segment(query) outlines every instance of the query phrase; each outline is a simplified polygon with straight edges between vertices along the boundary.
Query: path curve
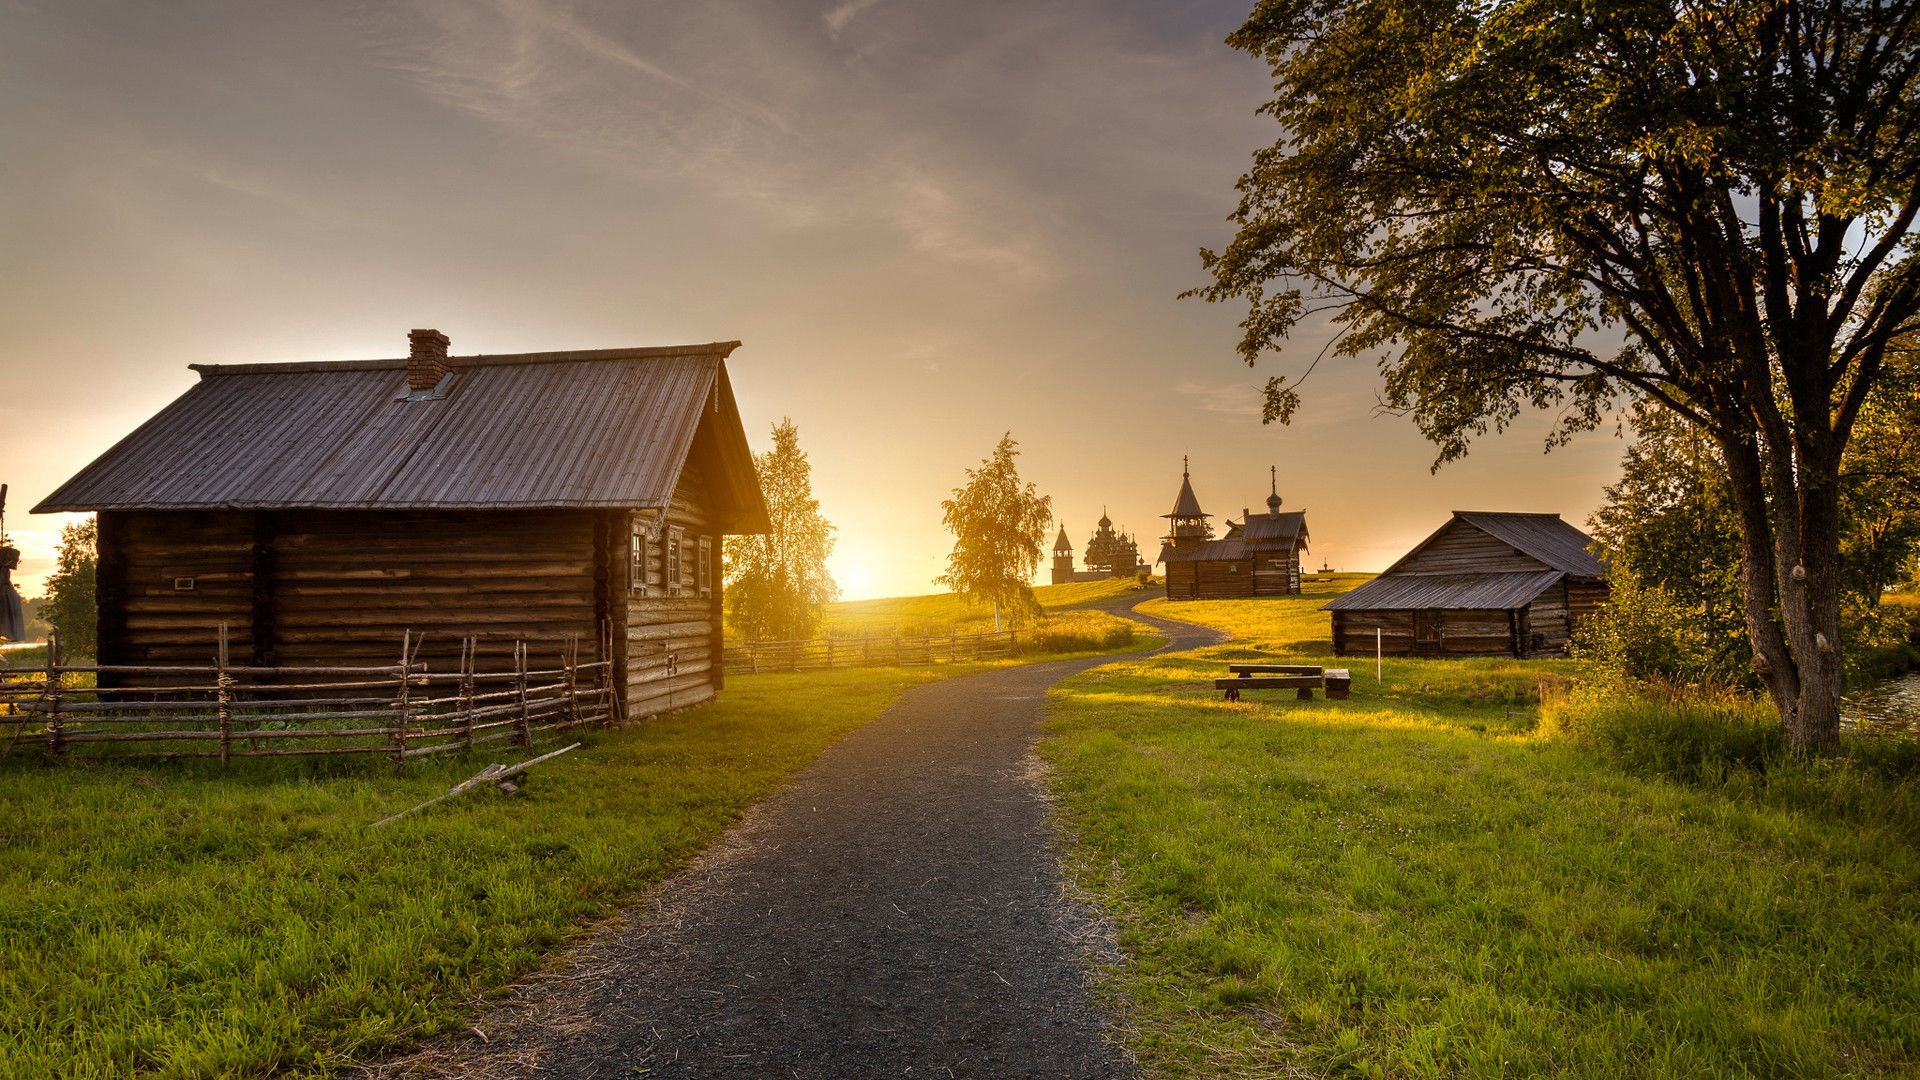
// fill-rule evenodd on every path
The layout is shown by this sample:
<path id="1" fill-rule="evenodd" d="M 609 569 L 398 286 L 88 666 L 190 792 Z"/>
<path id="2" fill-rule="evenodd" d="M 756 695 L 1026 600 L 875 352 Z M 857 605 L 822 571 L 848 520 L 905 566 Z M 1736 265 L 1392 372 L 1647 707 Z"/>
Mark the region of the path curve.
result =
<path id="1" fill-rule="evenodd" d="M 1014 667 L 917 686 L 878 718 L 830 747 L 617 927 L 577 951 L 562 973 L 530 983 L 514 1006 L 515 1034 L 439 1049 L 376 1071 L 389 1075 L 622 1077 L 796 1077 L 1101 1078 L 1133 1075 L 1087 989 L 1085 952 L 1100 940 L 1089 914 L 1067 898 L 1034 750 L 1047 690 L 1058 681 L 1117 659 L 1104 657 Z M 1099 606 L 1147 624 L 1170 639 L 1160 652 L 1195 648 L 1224 639 L 1218 631 L 1132 612 L 1132 596 Z"/>

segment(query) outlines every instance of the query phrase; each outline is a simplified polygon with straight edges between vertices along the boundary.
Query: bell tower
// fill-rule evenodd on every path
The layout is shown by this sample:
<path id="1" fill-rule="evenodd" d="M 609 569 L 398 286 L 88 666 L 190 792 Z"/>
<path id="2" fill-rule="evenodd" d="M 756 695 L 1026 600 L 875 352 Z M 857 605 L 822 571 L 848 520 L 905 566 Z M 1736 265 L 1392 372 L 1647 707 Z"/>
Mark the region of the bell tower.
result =
<path id="1" fill-rule="evenodd" d="M 1072 581 L 1074 550 L 1062 523 L 1053 550 L 1053 560 L 1051 576 L 1051 583 L 1056 585 Z"/>
<path id="2" fill-rule="evenodd" d="M 1171 522 L 1170 534 L 1164 539 L 1177 548 L 1192 546 L 1211 537 L 1211 528 L 1207 524 L 1208 515 L 1202 511 L 1190 483 L 1190 463 L 1183 456 L 1183 481 L 1172 511 L 1162 516 Z"/>

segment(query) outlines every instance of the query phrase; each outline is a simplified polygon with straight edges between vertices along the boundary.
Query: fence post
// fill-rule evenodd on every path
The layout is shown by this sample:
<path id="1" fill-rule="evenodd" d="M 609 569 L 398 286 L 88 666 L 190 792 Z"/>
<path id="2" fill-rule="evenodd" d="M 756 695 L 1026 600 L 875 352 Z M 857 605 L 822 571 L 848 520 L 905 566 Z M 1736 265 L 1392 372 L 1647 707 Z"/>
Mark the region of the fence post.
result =
<path id="1" fill-rule="evenodd" d="M 397 713 L 393 727 L 394 757 L 396 767 L 403 767 L 405 763 L 405 754 L 408 735 L 410 700 L 410 674 L 412 645 L 411 630 L 403 630 L 403 641 L 399 669 L 399 685 L 396 703 Z"/>
<path id="2" fill-rule="evenodd" d="M 949 652 L 948 658 L 949 662 L 954 662 L 958 660 L 957 649 L 958 636 L 957 633 L 957 627 L 950 627 Z"/>
<path id="3" fill-rule="evenodd" d="M 45 675 L 42 700 L 47 717 L 47 727 L 49 752 L 58 759 L 65 753 L 64 729 L 60 717 L 60 679 L 57 662 L 59 641 L 57 633 L 50 632 L 47 637 Z"/>
<path id="4" fill-rule="evenodd" d="M 577 685 L 578 639 L 574 637 L 571 641 L 565 668 L 568 726 L 569 731 L 581 722 Z"/>
<path id="5" fill-rule="evenodd" d="M 798 673 L 799 669 L 799 658 L 800 642 L 796 640 L 788 640 L 788 647 L 789 671 Z"/>
<path id="6" fill-rule="evenodd" d="M 474 746 L 473 726 L 474 722 L 474 669 L 477 650 L 477 637 L 470 636 L 462 640 L 461 673 L 458 688 L 459 701 L 456 706 L 459 712 L 459 723 L 466 751 L 470 752 Z"/>
<path id="7" fill-rule="evenodd" d="M 216 713 L 220 737 L 220 758 L 223 771 L 228 767 L 231 753 L 232 727 L 231 693 L 231 678 L 228 673 L 229 649 L 228 624 L 222 621 L 218 628 L 218 641 L 216 659 Z"/>
<path id="8" fill-rule="evenodd" d="M 835 639 L 829 634 L 826 639 L 827 649 L 827 670 L 832 671 L 835 666 Z"/>
<path id="9" fill-rule="evenodd" d="M 751 673 L 755 674 L 759 674 L 759 669 L 757 659 L 757 642 L 749 640 L 748 644 L 749 660 Z"/>
<path id="10" fill-rule="evenodd" d="M 615 636 L 610 619 L 603 628 L 604 647 L 602 657 L 604 663 L 601 669 L 600 682 L 605 692 L 603 707 L 602 725 L 606 730 L 625 725 L 625 702 L 619 698 L 614 656 Z"/>
<path id="11" fill-rule="evenodd" d="M 519 703 L 519 718 L 515 739 L 517 745 L 526 746 L 530 745 L 531 739 L 528 691 L 528 662 L 525 642 L 516 642 L 515 650 L 516 666 L 516 681 Z"/>

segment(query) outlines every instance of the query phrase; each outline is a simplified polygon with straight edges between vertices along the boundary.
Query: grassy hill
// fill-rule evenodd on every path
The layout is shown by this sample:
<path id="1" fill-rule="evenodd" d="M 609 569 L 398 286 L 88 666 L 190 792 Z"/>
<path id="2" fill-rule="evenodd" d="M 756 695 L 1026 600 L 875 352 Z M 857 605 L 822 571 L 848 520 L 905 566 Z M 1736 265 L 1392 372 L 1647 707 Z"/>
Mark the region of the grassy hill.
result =
<path id="1" fill-rule="evenodd" d="M 951 632 L 966 634 L 992 630 L 994 614 L 989 606 L 968 604 L 963 598 L 950 593 L 925 595 L 842 602 L 830 605 L 822 633 L 834 636 L 945 634 Z M 1135 593 L 1144 596 L 1159 588 L 1158 582 L 1142 587 L 1132 577 L 1037 587 L 1034 593 L 1048 615 L 1088 607 L 1114 597 Z"/>

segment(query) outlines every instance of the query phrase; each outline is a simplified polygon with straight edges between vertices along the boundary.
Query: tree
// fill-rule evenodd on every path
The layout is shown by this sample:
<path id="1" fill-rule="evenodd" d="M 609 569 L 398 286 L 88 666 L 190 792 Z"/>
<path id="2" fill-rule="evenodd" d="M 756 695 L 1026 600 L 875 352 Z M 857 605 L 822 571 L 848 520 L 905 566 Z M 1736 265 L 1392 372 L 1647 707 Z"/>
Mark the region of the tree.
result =
<path id="1" fill-rule="evenodd" d="M 1051 498 L 1039 495 L 1033 483 L 1022 484 L 1017 468 L 1018 445 L 1008 432 L 978 468 L 966 470 L 967 482 L 942 503 L 944 524 L 956 537 L 946 572 L 935 580 L 974 601 L 993 604 L 996 629 L 1000 629 L 1002 607 L 1021 617 L 1039 610 L 1029 582 L 1041 559 L 1052 515 Z"/>
<path id="2" fill-rule="evenodd" d="M 1841 473 L 1845 523 L 1842 538 L 1844 585 L 1849 602 L 1861 622 L 1875 617 L 1883 593 L 1911 577 L 1915 553 L 1920 551 L 1920 352 L 1905 341 L 1890 353 L 1882 380 L 1863 407 Z"/>
<path id="3" fill-rule="evenodd" d="M 95 657 L 97 648 L 96 568 L 97 560 L 97 520 L 90 517 L 83 521 L 63 527 L 54 573 L 48 576 L 38 613 L 58 636 L 63 655 Z"/>
<path id="4" fill-rule="evenodd" d="M 1757 671 L 1799 748 L 1828 751 L 1837 746 L 1841 665 L 1840 466 L 1863 405 L 1882 375 L 1890 344 L 1916 327 L 1920 293 L 1912 230 L 1920 195 L 1920 2 L 1811 4 L 1792 0 L 1742 0 L 1710 6 L 1641 0 L 1528 0 L 1490 5 L 1438 0 L 1262 0 L 1230 43 L 1267 61 L 1277 84 L 1265 111 L 1286 130 L 1239 181 L 1238 233 L 1225 251 L 1201 253 L 1212 280 L 1199 295 L 1248 304 L 1240 351 L 1249 364 L 1319 310 L 1334 312 L 1336 353 L 1377 358 L 1385 374 L 1385 404 L 1411 414 L 1445 462 L 1464 455 L 1473 436 L 1504 428 L 1529 407 L 1561 410 L 1553 442 L 1597 425 L 1621 394 L 1650 399 L 1704 431 L 1721 451 L 1740 528 L 1742 605 Z M 1268 380 L 1266 418 L 1286 422 L 1299 403 L 1297 378 Z"/>
<path id="5" fill-rule="evenodd" d="M 729 536 L 725 544 L 728 617 L 751 638 L 799 639 L 808 636 L 822 622 L 825 606 L 840 594 L 825 565 L 834 547 L 834 526 L 823 517 L 811 488 L 811 467 L 799 445 L 797 428 L 788 417 L 772 428 L 773 448 L 754 457 L 771 527 L 768 534 Z"/>
<path id="6" fill-rule="evenodd" d="M 1668 632 L 1684 644 L 1669 661 L 1630 674 L 1656 674 L 1669 679 L 1739 682 L 1751 651 L 1744 622 L 1737 571 L 1739 552 L 1737 517 L 1719 451 L 1701 431 L 1662 409 L 1643 403 L 1633 408 L 1630 421 L 1636 437 L 1624 457 L 1621 480 L 1605 489 L 1606 500 L 1589 523 L 1606 560 L 1617 608 L 1642 599 Z M 1623 611 L 1622 618 L 1630 622 L 1637 615 Z"/>

